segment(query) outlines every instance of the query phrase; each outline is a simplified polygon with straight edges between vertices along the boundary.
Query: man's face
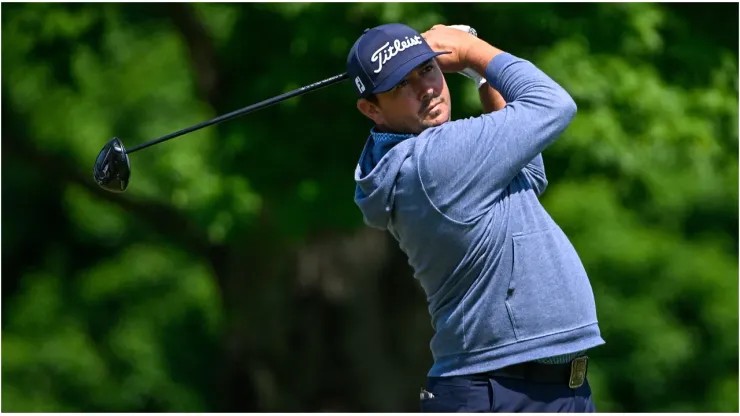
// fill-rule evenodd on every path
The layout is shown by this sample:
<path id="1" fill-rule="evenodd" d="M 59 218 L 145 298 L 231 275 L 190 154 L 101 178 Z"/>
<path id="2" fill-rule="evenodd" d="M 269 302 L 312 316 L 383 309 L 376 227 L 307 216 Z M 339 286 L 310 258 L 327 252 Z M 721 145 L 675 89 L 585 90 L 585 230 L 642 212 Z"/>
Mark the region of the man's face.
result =
<path id="1" fill-rule="evenodd" d="M 449 90 L 442 72 L 433 58 L 416 68 L 392 90 L 376 95 L 378 101 L 377 105 L 367 100 L 362 99 L 358 100 L 358 107 L 361 112 L 374 121 L 379 130 L 400 133 L 410 133 L 417 134 L 428 128 L 438 126 L 450 120 L 451 108 Z"/>

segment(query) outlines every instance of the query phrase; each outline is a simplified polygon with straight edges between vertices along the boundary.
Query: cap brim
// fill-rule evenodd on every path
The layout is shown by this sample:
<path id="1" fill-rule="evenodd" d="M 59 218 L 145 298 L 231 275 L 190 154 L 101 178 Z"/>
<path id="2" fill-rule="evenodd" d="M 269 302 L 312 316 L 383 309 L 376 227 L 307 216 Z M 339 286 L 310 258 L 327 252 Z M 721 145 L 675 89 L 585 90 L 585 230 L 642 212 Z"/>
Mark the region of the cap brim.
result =
<path id="1" fill-rule="evenodd" d="M 441 52 L 431 52 L 420 55 L 403 64 L 390 74 L 379 84 L 372 90 L 372 93 L 381 93 L 386 92 L 392 89 L 417 67 L 427 61 L 439 55 L 452 53 L 448 51 Z"/>

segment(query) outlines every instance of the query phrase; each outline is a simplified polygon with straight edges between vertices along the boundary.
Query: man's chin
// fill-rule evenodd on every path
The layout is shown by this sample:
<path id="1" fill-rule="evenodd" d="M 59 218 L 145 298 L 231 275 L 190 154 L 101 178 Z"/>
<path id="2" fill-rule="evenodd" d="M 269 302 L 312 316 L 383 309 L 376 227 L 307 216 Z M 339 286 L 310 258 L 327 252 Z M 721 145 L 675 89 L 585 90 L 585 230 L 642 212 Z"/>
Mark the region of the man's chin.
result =
<path id="1" fill-rule="evenodd" d="M 450 119 L 449 114 L 445 112 L 441 112 L 433 117 L 429 117 L 422 122 L 425 128 L 437 127 L 449 121 Z"/>

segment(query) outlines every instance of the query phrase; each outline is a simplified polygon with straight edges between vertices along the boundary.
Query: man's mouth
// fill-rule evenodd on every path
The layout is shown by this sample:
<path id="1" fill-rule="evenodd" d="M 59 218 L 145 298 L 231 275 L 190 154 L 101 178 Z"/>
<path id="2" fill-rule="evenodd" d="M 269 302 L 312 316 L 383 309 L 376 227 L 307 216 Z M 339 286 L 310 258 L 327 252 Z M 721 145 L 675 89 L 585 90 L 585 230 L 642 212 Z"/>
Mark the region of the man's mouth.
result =
<path id="1" fill-rule="evenodd" d="M 438 107 L 442 102 L 443 101 L 439 101 L 433 104 L 432 104 L 425 109 L 422 114 L 428 114 L 430 113 Z"/>

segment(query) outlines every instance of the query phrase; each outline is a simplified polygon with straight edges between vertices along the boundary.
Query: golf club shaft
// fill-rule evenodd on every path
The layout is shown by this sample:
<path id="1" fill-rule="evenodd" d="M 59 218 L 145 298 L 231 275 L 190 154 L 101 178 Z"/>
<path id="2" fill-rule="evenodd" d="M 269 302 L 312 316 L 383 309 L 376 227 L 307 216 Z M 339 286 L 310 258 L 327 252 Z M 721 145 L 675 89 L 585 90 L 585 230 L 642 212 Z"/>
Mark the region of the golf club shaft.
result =
<path id="1" fill-rule="evenodd" d="M 235 111 L 215 118 L 211 120 L 183 129 L 156 139 L 131 148 L 126 150 L 127 155 L 131 153 L 180 136 L 233 118 L 241 116 L 246 114 L 269 106 L 285 100 L 343 81 L 347 78 L 347 74 L 343 73 L 326 79 L 277 96 Z"/>

